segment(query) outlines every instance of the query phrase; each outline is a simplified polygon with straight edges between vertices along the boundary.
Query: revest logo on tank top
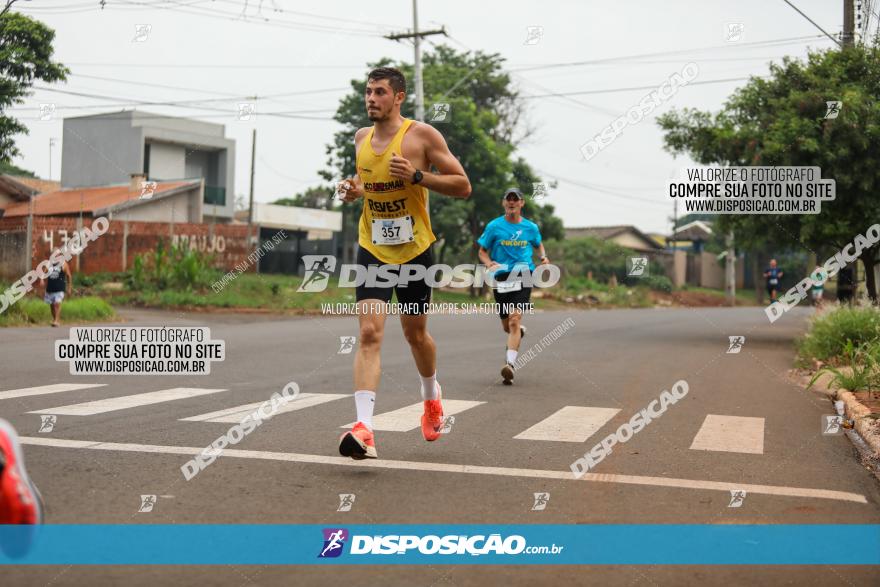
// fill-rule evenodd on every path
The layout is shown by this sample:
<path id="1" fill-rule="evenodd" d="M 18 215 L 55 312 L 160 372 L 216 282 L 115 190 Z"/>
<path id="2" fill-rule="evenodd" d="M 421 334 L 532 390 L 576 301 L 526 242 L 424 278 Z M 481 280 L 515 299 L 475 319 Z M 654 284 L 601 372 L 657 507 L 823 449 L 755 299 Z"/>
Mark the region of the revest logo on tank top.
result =
<path id="1" fill-rule="evenodd" d="M 395 212 L 406 211 L 406 198 L 388 201 L 378 201 L 367 198 L 368 207 L 373 212 L 378 214 Z"/>
<path id="2" fill-rule="evenodd" d="M 404 188 L 404 181 L 401 179 L 396 179 L 389 182 L 364 182 L 364 190 L 368 192 L 379 193 L 403 190 Z"/>

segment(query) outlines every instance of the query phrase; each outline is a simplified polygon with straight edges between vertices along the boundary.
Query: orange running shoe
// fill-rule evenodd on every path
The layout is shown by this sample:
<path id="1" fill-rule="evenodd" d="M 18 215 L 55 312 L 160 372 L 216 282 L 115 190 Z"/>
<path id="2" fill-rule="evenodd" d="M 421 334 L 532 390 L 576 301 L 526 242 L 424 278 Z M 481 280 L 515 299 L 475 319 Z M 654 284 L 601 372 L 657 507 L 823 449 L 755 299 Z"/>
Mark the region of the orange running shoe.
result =
<path id="1" fill-rule="evenodd" d="M 374 433 L 365 425 L 360 421 L 355 424 L 351 431 L 347 431 L 341 436 L 339 446 L 339 451 L 341 455 L 351 457 L 352 459 L 359 460 L 370 458 L 377 459 L 377 453 L 374 441 Z"/>
<path id="2" fill-rule="evenodd" d="M 424 412 L 421 418 L 421 430 L 426 441 L 435 441 L 440 435 L 440 431 L 443 424 L 443 411 L 441 403 L 441 397 L 442 391 L 439 383 L 437 383 L 438 400 L 424 400 Z"/>

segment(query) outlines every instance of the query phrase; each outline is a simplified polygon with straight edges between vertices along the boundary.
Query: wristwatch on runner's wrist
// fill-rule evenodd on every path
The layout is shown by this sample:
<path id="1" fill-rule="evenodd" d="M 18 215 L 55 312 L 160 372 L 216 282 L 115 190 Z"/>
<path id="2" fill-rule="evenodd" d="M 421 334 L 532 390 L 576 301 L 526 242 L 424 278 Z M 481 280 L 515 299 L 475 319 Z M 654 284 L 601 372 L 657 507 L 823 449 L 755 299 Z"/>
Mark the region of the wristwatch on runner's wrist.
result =
<path id="1" fill-rule="evenodd" d="M 417 184 L 421 182 L 423 178 L 423 174 L 420 170 L 416 170 L 414 174 L 413 175 L 412 182 L 413 184 Z"/>

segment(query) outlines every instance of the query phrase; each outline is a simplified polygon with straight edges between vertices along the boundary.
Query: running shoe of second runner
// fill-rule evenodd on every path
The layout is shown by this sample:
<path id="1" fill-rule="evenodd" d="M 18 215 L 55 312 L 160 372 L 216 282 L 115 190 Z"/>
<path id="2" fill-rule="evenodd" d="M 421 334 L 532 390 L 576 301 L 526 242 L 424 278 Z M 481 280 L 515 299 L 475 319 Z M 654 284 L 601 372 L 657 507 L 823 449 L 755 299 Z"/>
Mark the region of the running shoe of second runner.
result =
<path id="1" fill-rule="evenodd" d="M 505 385 L 512 385 L 514 374 L 515 366 L 509 362 L 505 362 L 505 364 L 501 370 L 501 374 L 503 379 L 502 383 Z M 520 330 L 521 340 L 525 337 L 527 330 L 526 326 L 520 326 Z M 507 350 L 505 347 L 505 355 Z M 506 355 L 504 360 L 506 361 Z"/>
<path id="2" fill-rule="evenodd" d="M 505 385 L 511 385 L 514 377 L 514 365 L 506 362 L 501 370 L 501 374 L 503 379 L 502 383 Z"/>

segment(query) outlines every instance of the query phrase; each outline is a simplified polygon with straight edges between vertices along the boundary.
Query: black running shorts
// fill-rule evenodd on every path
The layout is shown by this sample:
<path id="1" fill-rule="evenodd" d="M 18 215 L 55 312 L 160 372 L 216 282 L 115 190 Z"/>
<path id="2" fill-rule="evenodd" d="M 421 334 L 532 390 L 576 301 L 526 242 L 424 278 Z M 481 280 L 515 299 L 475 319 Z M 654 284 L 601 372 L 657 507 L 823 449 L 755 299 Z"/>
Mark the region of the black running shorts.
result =
<path id="1" fill-rule="evenodd" d="M 424 279 L 416 280 L 411 279 L 405 286 L 392 285 L 369 287 L 365 285 L 356 286 L 356 300 L 378 300 L 386 303 L 391 301 L 392 291 L 396 292 L 397 302 L 402 305 L 400 313 L 405 314 L 421 314 L 426 313 L 431 300 L 432 289 Z M 388 266 L 389 264 L 382 262 L 366 249 L 359 247 L 357 254 L 357 264 L 367 268 L 371 266 Z M 403 265 L 419 265 L 427 268 L 434 264 L 434 259 L 431 246 L 422 253 Z M 394 265 L 395 269 L 390 272 L 399 276 L 400 267 Z"/>
<path id="2" fill-rule="evenodd" d="M 493 290 L 494 298 L 496 302 L 500 305 L 499 315 L 502 320 L 508 318 L 511 309 L 511 305 L 519 305 L 520 313 L 525 313 L 530 301 L 531 287 L 524 286 L 516 291 L 501 293 L 496 289 Z M 496 282 L 506 282 L 510 274 L 502 274 L 495 277 Z"/>

